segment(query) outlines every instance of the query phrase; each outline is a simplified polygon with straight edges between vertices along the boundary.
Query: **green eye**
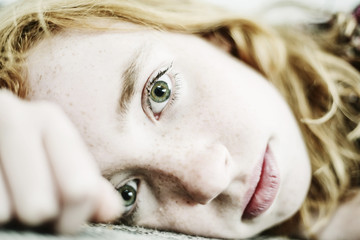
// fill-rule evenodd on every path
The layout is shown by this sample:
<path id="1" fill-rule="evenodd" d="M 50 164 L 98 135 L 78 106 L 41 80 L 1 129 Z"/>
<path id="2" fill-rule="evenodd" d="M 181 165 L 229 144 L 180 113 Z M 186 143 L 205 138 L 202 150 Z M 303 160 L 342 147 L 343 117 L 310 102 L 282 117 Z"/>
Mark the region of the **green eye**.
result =
<path id="1" fill-rule="evenodd" d="M 150 95 L 151 100 L 157 103 L 162 103 L 169 99 L 169 98 L 171 94 L 171 90 L 168 85 L 165 81 L 156 81 L 158 82 L 154 83 L 153 87 L 151 88 Z"/>
<path id="2" fill-rule="evenodd" d="M 172 91 L 174 82 L 172 81 L 174 80 L 170 75 L 166 73 L 169 69 L 160 72 L 154 77 L 149 80 L 146 86 L 146 103 L 148 107 L 149 111 L 153 113 L 156 120 L 158 120 L 161 114 L 166 107 L 170 103 L 175 99 L 175 95 Z"/>
<path id="3" fill-rule="evenodd" d="M 134 181 L 130 181 L 118 189 L 117 190 L 121 196 L 124 202 L 124 206 L 127 207 L 131 206 L 132 205 L 136 202 L 136 198 L 137 192 L 136 188 L 137 188 L 136 184 L 138 184 Z M 132 184 L 133 183 L 135 184 Z"/>

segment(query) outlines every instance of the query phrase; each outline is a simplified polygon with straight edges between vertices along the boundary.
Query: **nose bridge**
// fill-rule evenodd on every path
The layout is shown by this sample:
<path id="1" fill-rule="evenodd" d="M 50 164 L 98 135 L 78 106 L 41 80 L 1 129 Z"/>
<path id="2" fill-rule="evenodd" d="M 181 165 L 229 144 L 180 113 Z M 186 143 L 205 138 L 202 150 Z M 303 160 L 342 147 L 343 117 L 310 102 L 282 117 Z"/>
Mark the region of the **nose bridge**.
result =
<path id="1" fill-rule="evenodd" d="M 198 148 L 194 147 L 185 152 L 186 153 L 179 158 L 174 157 L 173 161 L 169 161 L 169 166 L 168 170 L 173 172 L 170 174 L 175 177 L 185 192 L 192 200 L 201 204 L 206 204 L 217 196 L 226 189 L 230 181 L 230 175 L 229 171 L 230 165 L 230 156 L 226 148 L 220 144 L 203 148 Z"/>

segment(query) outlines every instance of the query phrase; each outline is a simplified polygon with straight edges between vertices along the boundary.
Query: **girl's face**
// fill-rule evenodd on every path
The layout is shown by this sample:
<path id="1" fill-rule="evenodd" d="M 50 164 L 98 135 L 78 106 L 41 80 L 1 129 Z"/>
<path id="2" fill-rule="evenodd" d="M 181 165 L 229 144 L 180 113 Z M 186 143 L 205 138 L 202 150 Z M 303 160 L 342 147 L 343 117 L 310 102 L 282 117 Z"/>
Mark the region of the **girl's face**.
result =
<path id="1" fill-rule="evenodd" d="M 30 51 L 27 61 L 31 99 L 44 99 L 59 103 L 78 128 L 92 153 L 95 157 L 102 172 L 122 194 L 126 208 L 123 221 L 132 224 L 205 236 L 235 238 L 252 236 L 292 216 L 300 207 L 307 193 L 310 180 L 309 158 L 300 132 L 289 107 L 274 87 L 265 79 L 248 66 L 204 40 L 196 36 L 157 31 L 123 23 L 118 25 L 122 30 L 102 32 L 68 31 L 43 41 Z"/>

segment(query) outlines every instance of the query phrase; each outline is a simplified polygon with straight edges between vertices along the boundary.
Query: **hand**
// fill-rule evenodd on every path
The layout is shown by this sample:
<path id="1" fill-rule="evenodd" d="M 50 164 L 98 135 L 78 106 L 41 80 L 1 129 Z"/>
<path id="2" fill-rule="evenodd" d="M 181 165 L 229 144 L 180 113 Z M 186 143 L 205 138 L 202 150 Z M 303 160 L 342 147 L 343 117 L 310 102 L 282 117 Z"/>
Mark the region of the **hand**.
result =
<path id="1" fill-rule="evenodd" d="M 58 106 L 45 102 L 28 102 L 20 99 L 8 91 L 0 89 L 0 226 L 14 219 L 27 226 L 34 227 L 49 222 L 55 222 L 55 230 L 61 233 L 72 233 L 78 230 L 83 223 L 89 220 L 104 222 L 112 220 L 122 212 L 120 198 L 110 183 L 103 178 L 94 160 L 74 126 Z"/>

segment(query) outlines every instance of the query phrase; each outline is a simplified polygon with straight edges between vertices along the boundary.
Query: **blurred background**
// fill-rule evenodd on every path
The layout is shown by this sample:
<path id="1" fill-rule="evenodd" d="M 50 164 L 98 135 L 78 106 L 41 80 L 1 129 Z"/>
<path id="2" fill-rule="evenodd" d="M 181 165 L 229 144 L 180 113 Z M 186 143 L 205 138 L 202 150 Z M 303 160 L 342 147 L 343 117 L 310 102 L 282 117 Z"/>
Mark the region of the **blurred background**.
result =
<path id="1" fill-rule="evenodd" d="M 352 10 L 360 4 L 360 0 L 204 0 L 214 4 L 222 6 L 252 17 L 264 18 L 274 23 L 286 23 L 306 21 L 320 21 L 328 17 L 328 13 L 339 12 L 352 12 Z"/>
<path id="2" fill-rule="evenodd" d="M 205 0 L 214 4 L 223 5 L 239 11 L 249 12 L 257 10 L 257 9 L 266 7 L 275 3 L 282 3 L 285 5 L 290 5 L 293 3 L 299 3 L 312 8 L 320 9 L 330 11 L 347 11 L 354 8 L 358 4 L 360 4 L 360 0 L 292 0 L 294 1 L 289 0 L 285 0 L 281 1 L 277 0 L 220 0 Z"/>
<path id="3" fill-rule="evenodd" d="M 351 12 L 360 2 L 360 0 L 201 0 L 210 2 L 216 5 L 219 5 L 247 16 L 263 18 L 272 22 L 279 23 L 286 21 L 288 23 L 306 20 L 315 21 L 323 19 L 323 15 L 320 13 L 335 12 Z M 17 0 L 0 0 L 0 5 L 9 4 Z M 315 11 L 304 11 L 304 9 L 311 9 Z"/>

